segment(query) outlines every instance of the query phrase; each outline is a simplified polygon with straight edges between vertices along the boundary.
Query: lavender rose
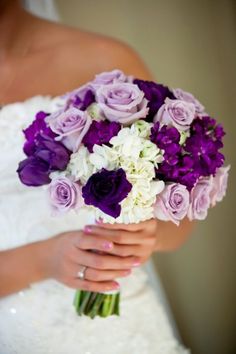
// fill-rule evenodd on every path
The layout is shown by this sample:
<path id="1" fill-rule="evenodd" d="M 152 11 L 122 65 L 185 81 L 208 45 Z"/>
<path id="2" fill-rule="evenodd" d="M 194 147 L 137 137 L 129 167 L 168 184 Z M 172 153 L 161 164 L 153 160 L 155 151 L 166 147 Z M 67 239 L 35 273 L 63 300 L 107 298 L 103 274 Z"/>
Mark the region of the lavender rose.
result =
<path id="1" fill-rule="evenodd" d="M 96 90 L 101 86 L 104 85 L 108 85 L 116 83 L 123 83 L 127 81 L 127 78 L 124 73 L 120 70 L 115 69 L 115 70 L 108 72 L 104 72 L 95 76 L 95 78 L 91 83 L 91 85 L 95 91 Z"/>
<path id="2" fill-rule="evenodd" d="M 71 209 L 77 209 L 83 206 L 83 201 L 81 188 L 78 183 L 73 182 L 69 179 L 65 177 L 58 177 L 60 178 L 53 179 L 50 184 L 48 189 L 50 201 L 52 207 L 55 212 L 59 212 L 61 213 L 69 211 Z"/>
<path id="3" fill-rule="evenodd" d="M 211 204 L 213 206 L 215 206 L 217 202 L 221 202 L 224 197 L 226 193 L 228 180 L 230 166 L 226 166 L 228 167 L 222 167 L 217 170 L 215 177 L 213 177 L 212 189 L 210 194 Z"/>
<path id="4" fill-rule="evenodd" d="M 139 89 L 137 85 L 128 83 L 116 83 L 111 85 L 101 86 L 96 93 L 96 99 L 103 113 L 108 120 L 118 122 L 122 124 L 130 124 L 135 121 L 141 118 L 145 118 L 148 113 L 147 105 L 148 101 L 144 97 L 144 93 Z"/>
<path id="5" fill-rule="evenodd" d="M 157 113 L 154 118 L 154 122 L 160 121 L 159 122 L 163 125 L 171 125 L 178 129 L 180 131 L 184 131 L 188 130 L 196 115 L 195 107 L 193 103 L 189 103 L 181 100 L 172 100 L 167 98 L 164 105 L 163 104 Z"/>
<path id="6" fill-rule="evenodd" d="M 191 191 L 190 196 L 190 206 L 188 212 L 188 216 L 190 220 L 204 220 L 207 216 L 208 210 L 210 206 L 210 193 L 212 189 L 212 178 L 203 178 L 198 181 Z"/>
<path id="7" fill-rule="evenodd" d="M 54 132 L 59 136 L 55 139 L 60 141 L 71 151 L 76 152 L 81 144 L 83 138 L 87 132 L 91 123 L 91 117 L 85 112 L 73 107 L 64 112 L 62 111 L 56 114 L 52 114 L 51 116 L 47 117 L 47 122 L 52 130 Z"/>
<path id="8" fill-rule="evenodd" d="M 116 218 L 120 215 L 121 209 L 120 202 L 127 197 L 128 193 L 131 191 L 132 187 L 131 183 L 127 180 L 125 171 L 121 168 L 116 171 L 109 171 L 103 168 L 101 171 L 94 174 L 89 178 L 86 184 L 82 189 L 82 194 L 86 205 L 93 205 L 112 217 Z"/>
<path id="9" fill-rule="evenodd" d="M 193 103 L 195 107 L 196 112 L 199 113 L 203 113 L 205 109 L 205 108 L 191 93 L 181 90 L 183 89 L 177 88 L 173 90 L 174 95 L 176 98 L 176 99 L 185 101 L 186 102 Z"/>
<path id="10" fill-rule="evenodd" d="M 116 136 L 120 130 L 121 129 L 121 125 L 119 123 L 115 122 L 110 122 L 106 120 L 104 121 L 93 121 L 88 131 L 84 137 L 82 143 L 86 146 L 90 153 L 94 152 L 93 151 L 93 147 L 95 144 L 100 145 L 104 144 L 108 144 L 112 137 Z"/>
<path id="11" fill-rule="evenodd" d="M 179 225 L 180 221 L 186 216 L 189 208 L 189 193 L 186 186 L 176 183 L 170 183 L 165 186 L 165 188 L 162 193 L 157 196 L 156 202 L 154 206 L 154 214 L 158 219 L 166 221 L 171 221 L 177 225 Z"/>

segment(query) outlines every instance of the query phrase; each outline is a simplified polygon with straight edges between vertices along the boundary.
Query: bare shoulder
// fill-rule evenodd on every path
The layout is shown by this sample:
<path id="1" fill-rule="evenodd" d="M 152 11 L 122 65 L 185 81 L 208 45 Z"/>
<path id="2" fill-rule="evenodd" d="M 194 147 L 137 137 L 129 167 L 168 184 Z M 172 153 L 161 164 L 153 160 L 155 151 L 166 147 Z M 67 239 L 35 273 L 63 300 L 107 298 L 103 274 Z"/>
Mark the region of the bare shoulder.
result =
<path id="1" fill-rule="evenodd" d="M 129 45 L 124 42 L 114 38 L 100 34 L 86 31 L 59 24 L 49 24 L 51 29 L 50 32 L 51 41 L 58 44 L 54 47 L 57 52 L 57 59 L 58 65 L 67 65 L 70 72 L 74 75 L 80 75 L 81 81 L 85 81 L 89 80 L 97 73 L 103 71 L 108 71 L 117 68 L 121 69 L 127 74 L 133 75 L 145 79 L 152 79 L 152 75 L 144 62 L 137 52 Z"/>

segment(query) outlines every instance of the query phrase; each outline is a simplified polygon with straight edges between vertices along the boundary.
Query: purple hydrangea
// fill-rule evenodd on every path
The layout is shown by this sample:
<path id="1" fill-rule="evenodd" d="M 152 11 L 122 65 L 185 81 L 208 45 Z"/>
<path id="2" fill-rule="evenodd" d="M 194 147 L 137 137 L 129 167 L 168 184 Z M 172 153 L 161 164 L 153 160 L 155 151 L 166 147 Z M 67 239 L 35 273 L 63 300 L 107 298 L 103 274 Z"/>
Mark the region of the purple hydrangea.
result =
<path id="1" fill-rule="evenodd" d="M 101 210 L 105 213 L 115 218 L 119 217 L 121 210 L 120 202 L 127 197 L 128 193 L 131 191 L 132 187 L 131 183 L 127 180 L 125 171 L 121 168 L 116 171 L 109 171 L 103 168 L 101 171 L 94 174 L 89 178 L 86 184 L 82 189 L 82 193 L 84 200 L 85 204 L 89 205 L 93 205 Z"/>
<path id="2" fill-rule="evenodd" d="M 215 120 L 207 116 L 195 119 L 191 127 L 190 132 L 190 137 L 186 139 L 185 147 L 185 151 L 189 153 L 193 157 L 194 161 L 194 169 L 198 172 L 200 176 L 205 176 L 214 175 L 217 169 L 223 165 L 224 161 L 224 155 L 219 152 L 223 145 L 222 139 L 225 133 L 221 125 L 217 125 Z"/>
<path id="3" fill-rule="evenodd" d="M 26 139 L 26 141 L 23 148 L 24 152 L 27 156 L 31 156 L 35 151 L 37 147 L 39 137 L 42 135 L 53 138 L 57 135 L 46 125 L 45 119 L 49 114 L 42 111 L 41 111 L 36 114 L 36 115 L 35 119 L 30 126 L 23 131 Z"/>
<path id="4" fill-rule="evenodd" d="M 174 127 L 169 127 L 165 125 L 161 127 L 159 122 L 158 122 L 156 123 L 155 123 L 151 130 L 150 140 L 157 145 L 160 149 L 164 150 L 164 155 L 165 161 L 169 163 L 171 165 L 175 165 L 177 162 L 177 156 L 181 151 L 181 147 L 179 143 L 180 139 L 180 134 L 176 128 Z"/>
<path id="5" fill-rule="evenodd" d="M 88 131 L 84 137 L 82 142 L 88 149 L 91 154 L 93 151 L 93 147 L 95 144 L 100 145 L 104 144 L 108 144 L 112 137 L 116 136 L 120 130 L 121 129 L 121 125 L 117 122 L 111 122 L 106 120 L 104 121 L 93 121 Z"/>
<path id="6" fill-rule="evenodd" d="M 155 115 L 161 106 L 163 105 L 166 98 L 175 99 L 175 97 L 168 87 L 160 84 L 158 84 L 152 81 L 148 81 L 136 79 L 132 82 L 138 85 L 138 86 L 144 93 L 145 97 L 149 102 L 148 104 L 149 112 L 145 119 L 147 121 L 152 122 Z"/>
<path id="7" fill-rule="evenodd" d="M 221 125 L 217 125 L 215 120 L 207 116 L 207 117 L 196 118 L 191 125 L 190 131 L 190 135 L 183 146 L 179 145 L 180 135 L 176 128 L 165 126 L 160 126 L 159 122 L 155 123 L 151 131 L 150 139 L 160 148 L 164 150 L 164 161 L 160 164 L 156 170 L 156 177 L 162 180 L 176 182 L 187 186 L 190 191 L 195 184 L 199 177 L 214 175 L 217 169 L 223 165 L 224 161 L 224 156 L 219 151 L 223 146 L 222 139 L 225 133 Z"/>

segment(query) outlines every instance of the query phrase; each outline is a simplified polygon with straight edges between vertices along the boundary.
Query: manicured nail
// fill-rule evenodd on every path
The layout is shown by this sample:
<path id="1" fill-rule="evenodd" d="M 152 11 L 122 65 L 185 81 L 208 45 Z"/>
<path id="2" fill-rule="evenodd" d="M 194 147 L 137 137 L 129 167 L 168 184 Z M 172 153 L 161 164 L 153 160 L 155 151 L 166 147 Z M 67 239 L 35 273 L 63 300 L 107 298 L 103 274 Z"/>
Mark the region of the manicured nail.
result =
<path id="1" fill-rule="evenodd" d="M 115 283 L 113 288 L 116 289 L 120 289 L 120 284 L 116 282 Z"/>
<path id="2" fill-rule="evenodd" d="M 91 233 L 92 229 L 90 226 L 85 226 L 84 228 L 84 232 L 87 233 Z"/>
<path id="3" fill-rule="evenodd" d="M 104 242 L 103 244 L 103 248 L 107 250 L 109 250 L 113 248 L 113 243 L 109 242 Z"/>
<path id="4" fill-rule="evenodd" d="M 135 267 L 141 266 L 139 265 L 142 264 L 138 261 L 134 261 L 136 262 L 133 262 L 132 266 Z"/>

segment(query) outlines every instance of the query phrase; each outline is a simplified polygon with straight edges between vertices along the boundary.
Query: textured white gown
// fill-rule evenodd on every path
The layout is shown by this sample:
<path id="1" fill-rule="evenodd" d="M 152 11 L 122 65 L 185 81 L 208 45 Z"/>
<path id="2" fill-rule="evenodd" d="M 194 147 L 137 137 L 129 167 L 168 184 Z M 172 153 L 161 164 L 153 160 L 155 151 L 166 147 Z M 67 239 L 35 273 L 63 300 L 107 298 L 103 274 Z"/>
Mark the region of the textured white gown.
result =
<path id="1" fill-rule="evenodd" d="M 98 318 L 92 320 L 86 317 L 78 317 L 75 313 L 72 303 L 75 291 L 53 280 L 49 280 L 34 284 L 19 293 L 0 299 L 0 354 L 107 354 L 180 354 L 188 352 L 177 343 L 163 306 L 148 281 L 146 273 L 141 269 L 136 269 L 130 277 L 121 280 L 122 289 L 121 316 L 104 319 Z M 33 119 L 36 112 L 42 110 L 49 112 L 55 109 L 59 99 L 38 96 L 21 103 L 10 104 L 0 109 L 0 250 L 4 250 L 49 237 L 58 233 L 69 230 L 82 228 L 88 218 L 87 214 L 76 215 L 72 213 L 60 218 L 51 217 L 46 201 L 44 188 L 31 188 L 23 186 L 19 181 L 16 173 L 17 165 L 24 157 L 22 149 L 24 139 L 22 131 Z"/>

